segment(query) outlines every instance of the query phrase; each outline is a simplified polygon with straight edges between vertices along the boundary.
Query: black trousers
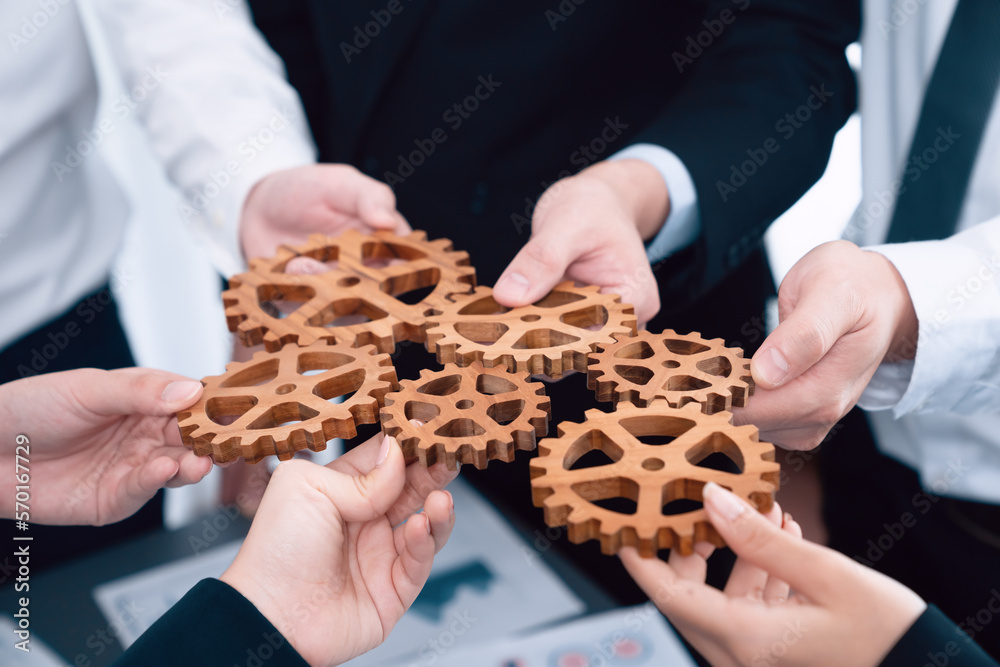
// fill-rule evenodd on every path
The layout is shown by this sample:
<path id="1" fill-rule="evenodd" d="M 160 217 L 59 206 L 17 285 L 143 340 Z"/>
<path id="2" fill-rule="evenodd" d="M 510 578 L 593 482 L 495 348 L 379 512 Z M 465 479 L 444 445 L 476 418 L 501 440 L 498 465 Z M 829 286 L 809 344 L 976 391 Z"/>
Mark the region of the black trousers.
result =
<path id="1" fill-rule="evenodd" d="M 109 369 L 133 366 L 134 361 L 119 319 L 117 307 L 109 287 L 105 286 L 87 295 L 61 315 L 0 351 L 0 383 L 10 382 L 28 376 L 87 367 Z M 77 526 L 31 526 L 30 533 L 33 538 L 32 555 L 32 572 L 38 572 L 57 564 L 124 540 L 162 525 L 162 491 L 135 515 L 119 523 L 101 527 Z M 13 521 L 3 520 L 0 524 L 0 532 L 8 542 L 14 530 Z M 44 489 L 31 488 L 34 496 L 46 493 Z M 25 434 L 31 437 L 29 424 L 24 427 Z"/>
<path id="2" fill-rule="evenodd" d="M 922 490 L 916 472 L 877 451 L 865 414 L 855 408 L 841 423 L 841 429 L 823 445 L 820 456 L 824 496 L 824 514 L 833 548 L 900 581 L 937 606 L 960 626 L 996 659 L 1000 659 L 1000 534 L 1000 506 L 955 501 Z M 955 640 L 960 646 L 965 639 L 956 633 Z"/>

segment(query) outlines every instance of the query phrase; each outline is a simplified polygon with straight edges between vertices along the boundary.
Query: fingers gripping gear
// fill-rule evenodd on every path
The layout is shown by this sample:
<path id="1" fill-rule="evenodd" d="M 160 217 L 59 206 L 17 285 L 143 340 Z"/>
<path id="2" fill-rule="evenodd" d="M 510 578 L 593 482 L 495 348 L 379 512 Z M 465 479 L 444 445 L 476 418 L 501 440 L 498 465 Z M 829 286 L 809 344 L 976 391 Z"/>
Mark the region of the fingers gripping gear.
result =
<path id="1" fill-rule="evenodd" d="M 743 358 L 742 349 L 726 347 L 723 339 L 705 340 L 697 333 L 681 335 L 671 330 L 665 330 L 657 335 L 644 330 L 634 337 L 618 337 L 617 342 L 601 346 L 600 350 L 590 355 L 588 371 L 588 386 L 596 391 L 597 399 L 603 401 L 629 401 L 642 408 L 657 398 L 662 398 L 675 408 L 693 402 L 702 404 L 707 414 L 744 406 L 754 387 L 750 369 L 750 360 Z"/>
<path id="2" fill-rule="evenodd" d="M 440 371 L 423 370 L 418 380 L 402 380 L 399 392 L 387 394 L 382 414 L 383 431 L 398 440 L 408 460 L 416 459 L 428 466 L 442 461 L 453 471 L 459 463 L 470 463 L 482 470 L 490 460 L 513 461 L 516 450 L 534 450 L 537 438 L 546 435 L 550 408 L 542 382 L 530 382 L 527 373 L 509 374 L 503 365 L 487 369 L 477 362 L 463 368 L 450 364 Z M 422 426 L 411 424 L 411 418 L 424 422 Z"/>
<path id="3" fill-rule="evenodd" d="M 756 426 L 733 427 L 730 413 L 703 414 L 698 403 L 675 409 L 659 398 L 643 409 L 623 401 L 612 414 L 590 409 L 583 423 L 564 422 L 558 426 L 558 437 L 539 442 L 539 456 L 530 462 L 534 505 L 544 507 L 545 521 L 550 526 L 568 525 L 568 538 L 575 543 L 599 538 L 603 554 L 615 554 L 624 546 L 635 546 L 644 557 L 654 557 L 658 549 L 677 548 L 682 555 L 691 555 L 695 542 L 706 541 L 723 547 L 722 540 L 710 524 L 703 508 L 684 507 L 674 501 L 702 501 L 702 487 L 711 480 L 733 491 L 764 513 L 770 509 L 780 480 L 773 445 L 759 441 Z M 716 451 L 728 457 L 737 470 L 729 472 L 698 466 Z M 597 451 L 605 464 L 588 467 L 576 467 L 586 454 Z M 673 439 L 665 444 L 653 443 L 653 437 Z M 622 504 L 609 508 L 607 504 L 619 498 Z"/>
<path id="4" fill-rule="evenodd" d="M 381 352 L 392 352 L 396 343 L 405 340 L 423 342 L 426 317 L 453 292 L 468 292 L 475 284 L 475 272 L 466 253 L 452 250 L 452 243 L 446 239 L 427 241 L 424 232 L 414 232 L 406 236 L 397 236 L 387 232 L 377 232 L 367 235 L 349 229 L 338 237 L 314 236 L 304 245 L 295 247 L 281 246 L 273 258 L 250 260 L 250 271 L 233 277 L 223 296 L 228 326 L 247 347 L 264 343 L 267 350 L 276 351 L 292 341 L 304 346 L 320 340 L 358 345 L 375 344 Z M 285 272 L 289 262 L 299 257 L 308 257 L 326 265 L 327 271 L 319 274 L 290 274 Z M 413 304 L 400 299 L 405 294 L 427 289 L 431 291 Z"/>
<path id="5" fill-rule="evenodd" d="M 623 304 L 617 295 L 599 293 L 598 286 L 574 287 L 572 282 L 564 282 L 535 304 L 511 309 L 499 305 L 493 298 L 491 289 L 482 286 L 470 294 L 454 295 L 440 313 L 430 317 L 427 329 L 427 349 L 436 353 L 441 363 L 455 363 L 463 367 L 480 360 L 486 368 L 503 363 L 511 371 L 543 374 L 557 379 L 567 370 L 586 371 L 587 355 L 602 343 L 613 343 L 615 334 L 622 337 L 635 336 L 636 320 L 631 305 Z"/>
<path id="6" fill-rule="evenodd" d="M 354 438 L 357 425 L 375 423 L 385 395 L 397 386 L 395 370 L 388 354 L 379 354 L 373 345 L 356 348 L 319 342 L 307 347 L 289 345 L 277 353 L 259 352 L 250 361 L 231 363 L 223 375 L 204 378 L 205 389 L 199 403 L 177 414 L 183 442 L 199 455 L 211 455 L 218 464 L 242 457 L 251 464 L 275 453 L 281 460 L 290 459 L 296 450 L 323 451 L 331 438 Z M 350 395 L 340 403 L 329 402 L 344 395 Z"/>

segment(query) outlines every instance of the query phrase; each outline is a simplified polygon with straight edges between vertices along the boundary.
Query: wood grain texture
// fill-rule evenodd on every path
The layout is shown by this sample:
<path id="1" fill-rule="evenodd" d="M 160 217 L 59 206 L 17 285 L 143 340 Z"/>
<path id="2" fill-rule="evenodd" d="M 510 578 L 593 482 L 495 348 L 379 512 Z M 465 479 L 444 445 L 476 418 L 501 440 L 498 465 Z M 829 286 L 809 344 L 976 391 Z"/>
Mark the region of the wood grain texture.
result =
<path id="1" fill-rule="evenodd" d="M 623 304 L 617 295 L 600 294 L 597 286 L 575 287 L 571 281 L 556 286 L 545 298 L 531 305 L 515 308 L 502 307 L 493 298 L 491 288 L 481 287 L 468 294 L 451 296 L 452 303 L 443 307 L 441 313 L 430 316 L 427 328 L 427 350 L 437 354 L 439 362 L 466 366 L 479 360 L 486 368 L 503 363 L 509 370 L 559 378 L 568 370 L 587 371 L 587 355 L 600 344 L 614 342 L 614 335 L 631 336 L 636 334 L 636 319 L 631 305 Z"/>
<path id="2" fill-rule="evenodd" d="M 398 392 L 387 394 L 382 413 L 383 432 L 397 439 L 408 461 L 417 460 L 428 467 L 442 461 L 451 470 L 457 469 L 457 464 L 471 464 L 482 470 L 490 460 L 513 461 L 516 450 L 535 450 L 536 438 L 546 435 L 551 405 L 541 382 L 530 382 L 527 373 L 508 373 L 502 364 L 488 369 L 477 362 L 465 367 L 448 364 L 442 371 L 423 370 L 418 380 L 402 380 Z M 412 424 L 410 420 L 422 421 L 423 425 Z"/>
<path id="3" fill-rule="evenodd" d="M 744 405 L 754 389 L 749 359 L 744 359 L 742 349 L 726 347 L 722 339 L 705 340 L 697 332 L 683 335 L 668 329 L 658 334 L 643 330 L 633 337 L 617 337 L 617 342 L 603 345 L 589 357 L 588 386 L 595 391 L 599 401 L 629 401 L 642 408 L 657 398 L 664 398 L 672 407 L 680 407 L 693 402 L 701 404 L 706 415 Z"/>
<path id="4" fill-rule="evenodd" d="M 254 464 L 270 454 L 285 460 L 301 449 L 323 451 L 330 439 L 356 437 L 356 425 L 376 423 L 386 394 L 397 387 L 396 374 L 389 355 L 378 352 L 374 346 L 355 348 L 345 345 L 328 345 L 322 341 L 306 347 L 290 345 L 278 352 L 259 351 L 250 361 L 229 363 L 225 374 L 202 379 L 205 388 L 199 403 L 177 414 L 183 442 L 199 455 L 210 455 L 218 464 L 241 458 Z M 329 401 L 347 395 L 341 404 Z"/>
<path id="5" fill-rule="evenodd" d="M 684 499 L 701 503 L 703 486 L 710 480 L 738 494 L 761 512 L 769 511 L 780 480 L 773 444 L 758 441 L 758 430 L 752 426 L 733 426 L 728 411 L 706 416 L 696 402 L 677 409 L 656 398 L 644 409 L 622 401 L 612 414 L 590 409 L 583 423 L 564 422 L 558 426 L 558 437 L 541 440 L 538 457 L 531 462 L 533 503 L 543 509 L 548 526 L 568 526 L 568 537 L 574 544 L 597 538 L 604 554 L 615 554 L 624 546 L 633 546 L 645 557 L 654 557 L 658 549 L 677 549 L 682 555 L 692 554 L 695 542 L 707 541 L 719 546 L 725 546 L 701 507 L 673 515 L 670 503 Z M 725 472 L 697 465 L 718 451 L 733 461 L 739 472 Z M 573 468 L 586 454 L 596 451 L 607 461 L 603 466 Z M 625 512 L 597 504 L 612 499 L 623 499 Z M 664 444 L 649 444 L 664 436 L 671 441 Z"/>
<path id="6" fill-rule="evenodd" d="M 230 279 L 229 288 L 223 294 L 228 326 L 243 344 L 249 346 L 264 344 L 267 350 L 276 351 L 293 342 L 303 346 L 321 340 L 358 345 L 375 344 L 381 352 L 392 352 L 399 341 L 423 342 L 426 318 L 454 292 L 468 292 L 475 284 L 475 273 L 465 252 L 454 251 L 448 239 L 427 240 L 424 232 L 415 231 L 404 237 L 385 232 L 363 234 L 349 229 L 337 237 L 314 235 L 304 246 L 281 246 L 273 258 L 250 260 L 250 270 Z M 287 274 L 284 268 L 296 257 L 309 257 L 327 265 L 327 271 L 319 274 Z M 415 291 L 432 288 L 427 295 L 413 303 L 396 298 Z"/>

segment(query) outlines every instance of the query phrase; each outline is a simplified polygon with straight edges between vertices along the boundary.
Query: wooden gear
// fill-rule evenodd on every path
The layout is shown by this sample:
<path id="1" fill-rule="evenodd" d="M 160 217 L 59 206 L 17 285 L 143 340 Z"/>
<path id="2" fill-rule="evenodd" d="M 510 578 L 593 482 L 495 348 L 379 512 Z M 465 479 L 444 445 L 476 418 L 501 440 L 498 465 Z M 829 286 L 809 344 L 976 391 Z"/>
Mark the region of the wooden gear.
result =
<path id="1" fill-rule="evenodd" d="M 415 231 L 404 237 L 381 231 L 368 235 L 349 229 L 338 237 L 312 236 L 307 244 L 295 247 L 281 246 L 273 258 L 250 260 L 250 271 L 233 277 L 223 295 L 228 325 L 244 345 L 253 346 L 263 343 L 268 351 L 276 351 L 292 341 L 304 347 L 318 340 L 356 345 L 375 344 L 381 352 L 393 352 L 398 341 L 424 342 L 425 319 L 451 292 L 467 292 L 475 285 L 475 273 L 465 252 L 454 251 L 448 239 L 427 241 L 424 232 Z M 327 264 L 329 271 L 321 274 L 287 274 L 284 268 L 296 257 L 308 257 Z M 406 293 L 434 286 L 433 290 L 417 303 L 409 304 L 396 298 Z M 273 304 L 281 301 L 302 304 L 283 318 Z M 351 316 L 367 321 L 351 323 Z"/>
<path id="2" fill-rule="evenodd" d="M 600 294 L 597 286 L 575 287 L 572 282 L 564 282 L 554 288 L 550 294 L 532 305 L 515 308 L 502 307 L 493 298 L 491 288 L 481 287 L 468 294 L 452 295 L 452 303 L 444 306 L 441 313 L 430 316 L 427 327 L 427 350 L 436 353 L 439 362 L 466 366 L 478 360 L 488 368 L 503 363 L 511 372 L 525 372 L 559 378 L 567 370 L 586 371 L 587 355 L 602 343 L 613 343 L 613 335 L 632 336 L 637 332 L 632 305 L 622 304 L 619 295 Z"/>
<path id="3" fill-rule="evenodd" d="M 750 369 L 750 360 L 744 359 L 742 349 L 726 347 L 722 339 L 705 340 L 697 333 L 682 335 L 668 329 L 659 334 L 642 331 L 635 337 L 618 336 L 615 343 L 604 345 L 589 357 L 588 385 L 601 401 L 629 401 L 642 408 L 657 398 L 664 398 L 672 407 L 681 407 L 692 402 L 700 403 L 707 414 L 744 406 L 754 387 Z"/>
<path id="4" fill-rule="evenodd" d="M 558 426 L 558 437 L 540 441 L 538 457 L 531 462 L 531 481 L 534 505 L 544 507 L 545 521 L 550 526 L 568 525 L 568 538 L 575 543 L 599 538 L 603 553 L 611 555 L 626 546 L 635 546 L 643 557 L 654 557 L 659 549 L 675 548 L 684 556 L 692 553 L 695 542 L 706 541 L 725 546 L 702 509 L 671 515 L 664 514 L 665 506 L 678 498 L 701 502 L 703 486 L 711 480 L 733 491 L 762 512 L 770 511 L 779 482 L 779 469 L 772 444 L 759 441 L 756 426 L 732 426 L 730 413 L 703 414 L 698 403 L 675 409 L 662 399 L 657 399 L 642 409 L 626 402 L 619 403 L 614 413 L 589 410 L 583 423 L 564 422 Z M 696 465 L 715 452 L 722 452 L 740 468 L 739 475 Z M 635 514 L 626 514 L 597 506 L 594 502 L 623 497 L 636 503 Z M 571 469 L 575 463 L 592 450 L 599 450 L 611 460 L 604 466 Z M 673 435 L 674 441 L 661 445 L 645 444 L 640 437 Z"/>
<path id="5" fill-rule="evenodd" d="M 502 365 L 486 369 L 478 362 L 464 368 L 451 364 L 436 373 L 425 369 L 417 380 L 402 380 L 399 392 L 387 394 L 382 412 L 382 424 L 385 434 L 397 438 L 408 460 L 417 459 L 427 467 L 443 461 L 449 469 L 456 470 L 458 463 L 470 463 L 483 470 L 490 460 L 513 461 L 516 450 L 534 450 L 537 438 L 546 435 L 550 408 L 542 383 L 529 381 L 528 373 L 512 374 Z M 424 422 L 423 427 L 410 424 L 411 418 Z"/>
<path id="6" fill-rule="evenodd" d="M 242 457 L 251 464 L 275 453 L 281 460 L 290 459 L 296 450 L 323 451 L 330 439 L 356 437 L 356 425 L 377 423 L 379 410 L 387 393 L 397 387 L 396 374 L 389 355 L 379 353 L 374 346 L 355 348 L 345 345 L 328 345 L 322 341 L 307 347 L 290 345 L 275 353 L 260 351 L 250 361 L 230 363 L 224 375 L 203 378 L 205 388 L 199 403 L 177 415 L 183 441 L 198 455 L 211 455 L 218 464 Z M 335 404 L 328 401 L 354 392 L 341 403 Z"/>

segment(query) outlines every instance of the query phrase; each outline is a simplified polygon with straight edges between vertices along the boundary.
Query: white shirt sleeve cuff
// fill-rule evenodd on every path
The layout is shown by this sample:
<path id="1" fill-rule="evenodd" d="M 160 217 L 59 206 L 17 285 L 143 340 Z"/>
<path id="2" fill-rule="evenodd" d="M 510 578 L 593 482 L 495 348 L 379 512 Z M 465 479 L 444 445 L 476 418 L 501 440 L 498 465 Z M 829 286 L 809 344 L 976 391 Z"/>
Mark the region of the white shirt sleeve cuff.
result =
<path id="1" fill-rule="evenodd" d="M 865 408 L 881 399 L 881 409 L 892 408 L 896 417 L 911 413 L 948 412 L 967 414 L 996 411 L 1000 395 L 997 367 L 1000 361 L 995 342 L 1000 334 L 1000 308 L 1000 285 L 995 281 L 999 265 L 984 224 L 946 240 L 876 246 L 866 249 L 883 255 L 893 263 L 905 282 L 918 319 L 918 337 L 915 360 L 902 364 L 882 364 L 859 403 Z"/>
<path id="2" fill-rule="evenodd" d="M 627 147 L 608 158 L 610 160 L 639 159 L 647 162 L 659 171 L 667 186 L 670 202 L 670 212 L 656 236 L 647 245 L 647 257 L 652 265 L 687 247 L 696 240 L 701 230 L 701 222 L 696 189 L 690 174 L 683 162 L 671 151 L 661 146 L 647 143 L 639 143 Z"/>

